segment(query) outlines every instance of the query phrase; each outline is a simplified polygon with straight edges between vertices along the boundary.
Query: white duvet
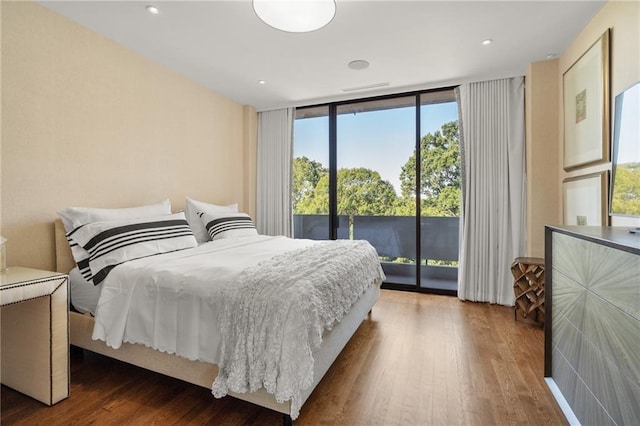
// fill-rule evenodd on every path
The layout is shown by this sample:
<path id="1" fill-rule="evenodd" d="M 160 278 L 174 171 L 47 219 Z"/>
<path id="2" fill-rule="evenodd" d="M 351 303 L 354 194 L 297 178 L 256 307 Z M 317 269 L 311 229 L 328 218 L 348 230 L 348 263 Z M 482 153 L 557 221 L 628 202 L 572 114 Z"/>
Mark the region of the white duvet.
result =
<path id="1" fill-rule="evenodd" d="M 375 250 L 366 242 L 345 241 L 323 242 L 264 236 L 252 236 L 213 241 L 194 248 L 131 261 L 115 267 L 105 279 L 96 311 L 93 338 L 103 340 L 111 347 L 118 348 L 124 342 L 144 344 L 158 350 L 216 364 L 221 368 L 213 388 L 215 396 L 221 397 L 229 390 L 240 392 L 252 391 L 264 386 L 280 402 L 292 400 L 292 418 L 297 417 L 300 392 L 311 384 L 313 368 L 311 350 L 320 344 L 323 330 L 328 329 L 344 315 L 368 286 L 380 284 L 384 278 Z"/>
<path id="2" fill-rule="evenodd" d="M 312 245 L 314 241 L 277 237 L 258 236 L 212 241 L 192 249 L 173 252 L 130 261 L 114 268 L 104 282 L 96 310 L 93 338 L 105 341 L 107 345 L 117 349 L 123 342 L 143 344 L 165 352 L 178 354 L 191 360 L 198 360 L 219 364 L 220 334 L 217 325 L 218 313 L 222 305 L 221 292 L 224 285 L 238 278 L 242 270 L 287 251 Z"/>

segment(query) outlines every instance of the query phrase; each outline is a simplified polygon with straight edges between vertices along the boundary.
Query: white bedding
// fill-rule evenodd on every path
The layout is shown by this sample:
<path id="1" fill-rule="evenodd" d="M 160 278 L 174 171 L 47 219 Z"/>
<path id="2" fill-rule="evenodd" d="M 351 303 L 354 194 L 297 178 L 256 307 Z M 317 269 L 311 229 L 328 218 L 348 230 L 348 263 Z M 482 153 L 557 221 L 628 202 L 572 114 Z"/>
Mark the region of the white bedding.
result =
<path id="1" fill-rule="evenodd" d="M 253 271 L 252 281 L 260 283 L 259 270 L 253 267 L 271 262 L 273 258 L 286 259 L 292 254 L 303 253 L 308 258 L 312 258 L 313 251 L 304 248 L 316 245 L 313 250 L 320 249 L 326 242 L 263 236 L 248 236 L 238 238 L 213 241 L 194 248 L 130 261 L 114 268 L 103 282 L 97 308 L 93 338 L 103 340 L 111 347 L 118 348 L 124 342 L 144 344 L 164 352 L 174 353 L 192 360 L 196 359 L 216 364 L 225 372 L 225 362 L 229 362 L 229 353 L 223 356 L 223 338 L 218 321 L 223 318 L 228 322 L 229 316 L 221 317 L 226 297 L 234 293 L 235 286 L 241 287 L 237 278 L 247 279 L 246 271 Z M 366 285 L 379 285 L 384 278 L 374 249 L 370 248 L 374 254 L 368 254 L 371 282 Z M 321 320 L 323 328 L 329 328 L 333 320 L 339 320 L 344 312 L 335 312 L 333 318 L 325 315 Z M 299 394 L 301 389 L 286 391 L 295 406 L 295 394 Z M 307 386 L 310 378 L 306 377 L 299 384 Z M 307 352 L 311 357 L 311 350 L 296 350 L 292 352 Z M 247 387 L 254 387 L 247 376 Z M 292 417 L 297 416 L 297 411 L 292 409 Z M 285 344 L 296 344 L 283 339 Z M 311 268 L 319 268 L 323 265 L 317 264 Z M 361 250 L 368 243 L 360 244 Z M 277 285 L 279 280 L 270 280 Z M 230 342 L 225 334 L 225 342 Z"/>
<path id="2" fill-rule="evenodd" d="M 71 301 L 74 308 L 82 313 L 90 313 L 94 316 L 103 284 L 95 285 L 84 278 L 77 267 L 74 267 L 69 273 L 69 286 Z"/>
<path id="3" fill-rule="evenodd" d="M 198 360 L 218 364 L 220 335 L 216 322 L 221 305 L 221 291 L 225 284 L 238 277 L 243 269 L 293 249 L 305 247 L 315 243 L 309 240 L 291 239 L 283 237 L 254 236 L 208 242 L 195 248 L 134 260 L 118 266 L 112 270 L 104 282 L 96 311 L 93 338 L 105 341 L 107 345 L 117 349 L 123 342 L 138 343 L 169 353 L 174 353 L 192 360 Z"/>

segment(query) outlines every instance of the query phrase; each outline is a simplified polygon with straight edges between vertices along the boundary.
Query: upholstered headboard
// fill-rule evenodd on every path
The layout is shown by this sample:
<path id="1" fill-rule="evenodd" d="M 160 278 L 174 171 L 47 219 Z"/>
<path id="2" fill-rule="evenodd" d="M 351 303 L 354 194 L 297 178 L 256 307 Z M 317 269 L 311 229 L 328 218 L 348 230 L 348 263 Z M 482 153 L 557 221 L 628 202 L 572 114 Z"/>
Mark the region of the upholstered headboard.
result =
<path id="1" fill-rule="evenodd" d="M 70 247 L 65 235 L 66 233 L 62 220 L 58 219 L 54 222 L 55 232 L 55 248 L 56 270 L 58 272 L 67 273 L 76 266 L 71 251 Z"/>

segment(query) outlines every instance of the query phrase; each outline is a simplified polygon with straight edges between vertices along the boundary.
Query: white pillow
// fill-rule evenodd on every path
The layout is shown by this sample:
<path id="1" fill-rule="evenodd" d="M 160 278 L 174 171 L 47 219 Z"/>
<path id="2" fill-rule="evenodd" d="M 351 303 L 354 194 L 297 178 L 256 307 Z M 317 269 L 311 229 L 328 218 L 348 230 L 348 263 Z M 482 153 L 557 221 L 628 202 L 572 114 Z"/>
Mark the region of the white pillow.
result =
<path id="1" fill-rule="evenodd" d="M 257 231 L 249 215 L 245 213 L 219 213 L 215 214 L 205 213 L 201 213 L 199 217 L 211 240 L 215 240 L 229 238 L 258 235 Z"/>
<path id="2" fill-rule="evenodd" d="M 212 214 L 234 212 L 232 213 L 238 212 L 238 205 L 237 203 L 224 206 L 215 205 L 199 201 L 186 197 L 186 214 L 187 220 L 192 229 L 197 240 L 200 243 L 206 242 L 210 239 L 199 217 L 198 213 L 208 213 Z"/>
<path id="3" fill-rule="evenodd" d="M 96 285 L 102 282 L 114 267 L 128 261 L 158 254 L 196 247 L 198 244 L 183 212 L 175 214 L 125 220 L 97 222 L 89 223 L 77 228 L 68 235 L 73 241 L 84 248 L 89 254 L 89 266 L 91 270 L 93 283 Z"/>
<path id="4" fill-rule="evenodd" d="M 167 199 L 159 203 L 137 207 L 112 209 L 104 208 L 76 207 L 70 207 L 56 212 L 61 217 L 67 235 L 78 227 L 88 223 L 106 221 L 139 218 L 171 214 L 171 202 Z M 92 278 L 91 271 L 89 265 L 89 254 L 80 246 L 67 237 L 70 245 L 73 257 L 83 277 L 89 282 Z"/>
<path id="5" fill-rule="evenodd" d="M 138 218 L 171 214 L 171 202 L 167 199 L 159 203 L 137 207 L 125 208 L 101 208 L 79 207 L 70 207 L 56 212 L 60 217 L 67 233 L 72 231 L 79 226 L 92 222 L 117 220 Z"/>

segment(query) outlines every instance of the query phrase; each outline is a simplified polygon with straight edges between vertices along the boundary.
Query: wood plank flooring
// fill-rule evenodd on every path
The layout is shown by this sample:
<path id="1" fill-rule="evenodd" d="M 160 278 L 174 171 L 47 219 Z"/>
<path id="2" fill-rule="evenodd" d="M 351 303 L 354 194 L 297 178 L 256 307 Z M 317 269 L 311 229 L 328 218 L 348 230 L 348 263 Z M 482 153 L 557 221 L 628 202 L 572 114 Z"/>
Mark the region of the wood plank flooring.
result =
<path id="1" fill-rule="evenodd" d="M 513 309 L 494 305 L 463 302 L 453 297 L 420 294 L 383 290 L 379 301 L 304 406 L 296 425 L 536 425 L 568 424 L 543 381 L 543 330 L 524 323 L 514 322 Z M 71 389 L 69 398 L 50 408 L 2 385 L 0 412 L 2 425 L 26 424 L 84 424 L 111 425 L 137 424 L 282 425 L 280 414 L 231 398 L 215 399 L 208 390 L 85 351 L 84 356 L 72 355 L 71 360 Z"/>

